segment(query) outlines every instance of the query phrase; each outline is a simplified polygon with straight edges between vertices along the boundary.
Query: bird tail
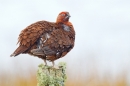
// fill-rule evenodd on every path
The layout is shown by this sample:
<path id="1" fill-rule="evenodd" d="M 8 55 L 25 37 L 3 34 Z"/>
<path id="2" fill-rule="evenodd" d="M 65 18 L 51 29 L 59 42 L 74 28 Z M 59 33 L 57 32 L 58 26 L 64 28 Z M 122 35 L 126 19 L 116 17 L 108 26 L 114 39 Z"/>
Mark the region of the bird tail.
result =
<path id="1" fill-rule="evenodd" d="M 10 57 L 14 57 L 20 54 L 25 52 L 28 48 L 28 47 L 21 45 L 14 51 L 15 52 L 11 54 Z"/>

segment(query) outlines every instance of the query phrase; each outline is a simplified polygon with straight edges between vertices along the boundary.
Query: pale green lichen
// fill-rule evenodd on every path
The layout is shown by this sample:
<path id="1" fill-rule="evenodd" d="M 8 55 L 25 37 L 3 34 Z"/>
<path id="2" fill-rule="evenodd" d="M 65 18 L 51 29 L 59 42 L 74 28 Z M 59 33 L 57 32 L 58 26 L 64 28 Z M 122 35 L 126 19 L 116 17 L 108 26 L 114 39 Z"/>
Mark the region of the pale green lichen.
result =
<path id="1" fill-rule="evenodd" d="M 40 64 L 37 72 L 37 86 L 64 86 L 65 82 L 66 78 L 67 79 L 65 71 L 66 67 L 66 63 L 62 62 L 61 62 L 58 64 L 59 68 L 57 69 L 50 66 L 46 66 L 42 64 Z"/>

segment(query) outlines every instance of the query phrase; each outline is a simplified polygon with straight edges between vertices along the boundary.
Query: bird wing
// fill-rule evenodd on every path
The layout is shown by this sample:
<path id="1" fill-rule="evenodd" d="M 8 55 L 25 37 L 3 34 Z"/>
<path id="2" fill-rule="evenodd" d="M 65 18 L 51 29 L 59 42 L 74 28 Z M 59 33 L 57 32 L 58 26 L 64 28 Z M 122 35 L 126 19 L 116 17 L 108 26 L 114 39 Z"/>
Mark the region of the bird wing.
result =
<path id="1" fill-rule="evenodd" d="M 33 24 L 32 24 L 23 30 L 21 32 L 18 39 L 19 46 L 14 52 L 11 56 L 16 56 L 20 54 L 21 53 L 26 53 L 32 46 L 36 46 L 36 43 L 42 34 L 49 32 L 51 32 L 52 31 L 55 26 L 56 28 L 56 24 L 51 22 L 45 21 L 39 21 L 37 22 Z M 44 38 L 43 40 L 45 40 Z"/>

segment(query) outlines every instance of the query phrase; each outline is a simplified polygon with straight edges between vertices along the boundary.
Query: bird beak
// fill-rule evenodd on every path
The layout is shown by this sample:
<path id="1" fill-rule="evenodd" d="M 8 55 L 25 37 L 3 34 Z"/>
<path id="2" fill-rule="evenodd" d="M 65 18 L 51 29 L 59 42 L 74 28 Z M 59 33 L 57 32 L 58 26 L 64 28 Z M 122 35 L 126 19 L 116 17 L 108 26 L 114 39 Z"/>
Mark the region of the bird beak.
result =
<path id="1" fill-rule="evenodd" d="M 71 17 L 70 14 L 67 14 L 67 17 L 70 18 Z"/>
<path id="2" fill-rule="evenodd" d="M 69 19 L 71 17 L 68 13 L 66 17 L 65 18 L 65 19 Z"/>

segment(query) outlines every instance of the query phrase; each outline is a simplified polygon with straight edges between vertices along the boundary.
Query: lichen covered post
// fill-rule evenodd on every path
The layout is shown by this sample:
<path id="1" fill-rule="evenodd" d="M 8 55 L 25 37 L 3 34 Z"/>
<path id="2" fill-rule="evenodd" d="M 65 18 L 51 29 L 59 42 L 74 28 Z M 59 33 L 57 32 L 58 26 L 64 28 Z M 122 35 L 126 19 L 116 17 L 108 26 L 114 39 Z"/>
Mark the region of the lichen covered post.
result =
<path id="1" fill-rule="evenodd" d="M 40 64 L 37 72 L 37 86 L 65 86 L 64 83 L 65 85 L 65 81 L 67 78 L 65 71 L 66 67 L 66 63 L 62 62 L 61 61 L 58 65 L 59 68 L 54 68 L 51 66 L 46 66 L 42 64 Z"/>

